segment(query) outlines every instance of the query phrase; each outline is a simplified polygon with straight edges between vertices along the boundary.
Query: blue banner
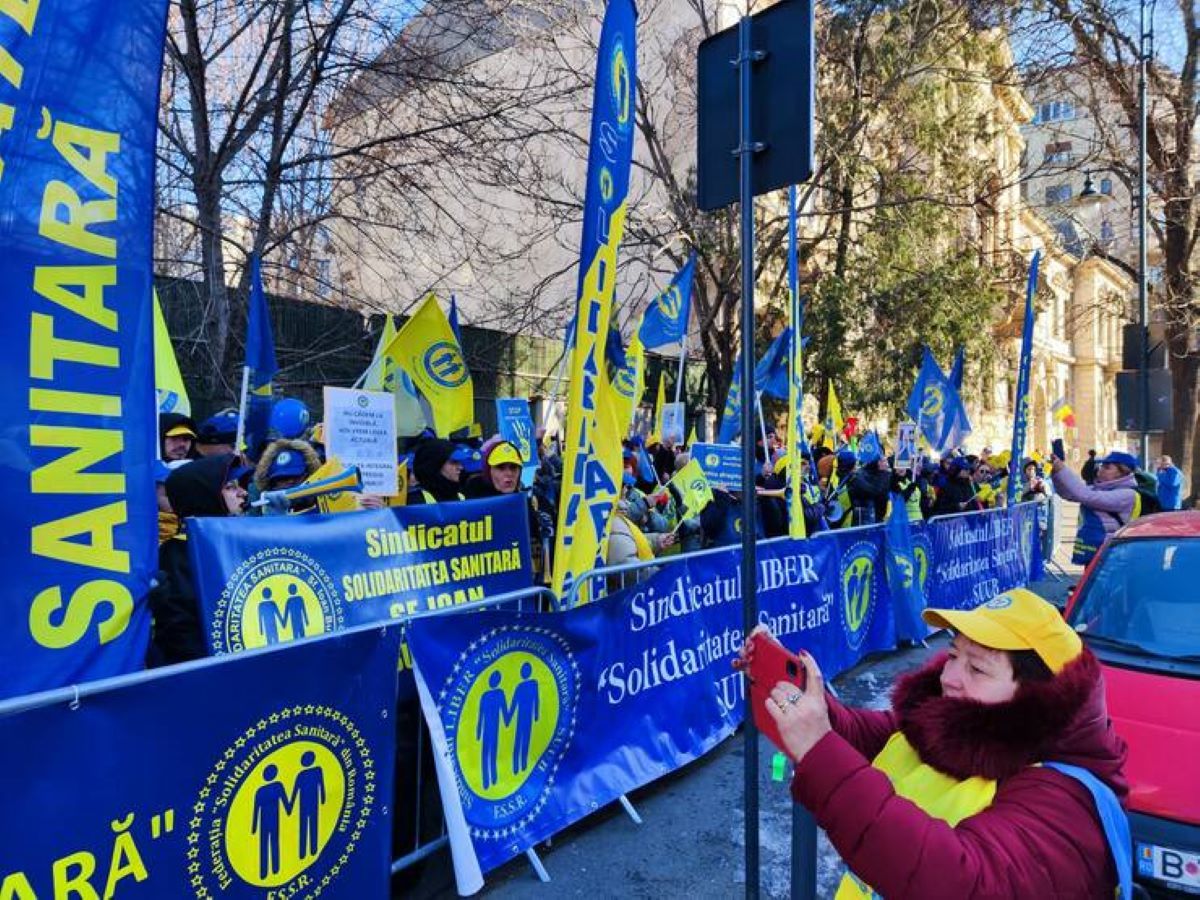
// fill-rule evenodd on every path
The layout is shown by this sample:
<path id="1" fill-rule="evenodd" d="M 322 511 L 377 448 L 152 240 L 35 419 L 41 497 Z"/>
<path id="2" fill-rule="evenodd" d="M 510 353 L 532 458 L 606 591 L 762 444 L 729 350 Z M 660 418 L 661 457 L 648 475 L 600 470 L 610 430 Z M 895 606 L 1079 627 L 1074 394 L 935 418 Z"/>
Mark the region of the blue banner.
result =
<path id="1" fill-rule="evenodd" d="M 0 869 L 4 897 L 146 898 L 385 897 L 388 891 L 395 747 L 396 669 L 400 627 L 367 629 L 224 660 L 201 662 L 98 688 L 76 702 L 63 695 L 31 708 L 0 708 L 0 766 L 5 772 L 5 813 L 0 824 L 4 861 Z"/>
<path id="2" fill-rule="evenodd" d="M 153 347 L 152 248 L 156 119 L 167 0 L 79 0 L 71 3 L 0 3 L 0 287 L 4 295 L 0 323 L 5 350 L 0 364 L 0 404 L 6 422 L 0 444 L 0 488 L 8 510 L 0 559 L 7 576 L 0 611 L 0 696 L 10 696 L 140 669 L 148 639 L 149 617 L 144 601 L 157 561 L 153 467 L 157 429 Z"/>
<path id="3" fill-rule="evenodd" d="M 272 407 L 272 381 L 278 369 L 268 305 L 261 278 L 261 262 L 257 253 L 250 256 L 250 291 L 248 303 L 247 335 L 245 348 L 246 392 L 242 399 L 241 420 L 245 445 L 252 458 L 256 458 L 269 436 L 269 426 Z"/>
<path id="4" fill-rule="evenodd" d="M 1033 334 L 1035 315 L 1033 299 L 1036 292 L 1041 252 L 1034 252 L 1029 269 L 1025 301 L 1022 344 L 1014 409 L 1014 420 L 1010 462 L 1008 467 L 1007 502 L 1011 505 L 1015 502 L 1019 489 L 1026 435 L 1029 419 L 1029 392 L 1033 343 Z"/>
<path id="5" fill-rule="evenodd" d="M 647 349 L 654 349 L 667 345 L 683 342 L 686 338 L 696 260 L 696 255 L 693 251 L 685 264 L 674 277 L 667 289 L 652 301 L 643 318 L 639 333 L 643 346 Z"/>
<path id="6" fill-rule="evenodd" d="M 209 648 L 215 654 L 235 652 L 472 602 L 532 586 L 532 577 L 527 500 L 523 494 L 464 502 L 417 505 L 353 513 L 262 518 L 205 518 L 188 520 L 189 555 Z"/>
<path id="7" fill-rule="evenodd" d="M 740 550 L 732 549 L 667 565 L 650 579 L 609 598 L 565 612 L 531 617 L 497 612 L 418 619 L 409 624 L 408 640 L 431 732 L 461 892 L 477 891 L 484 873 L 607 803 L 702 755 L 731 733 L 743 717 L 742 677 L 730 667 L 741 641 Z M 884 581 L 880 527 L 802 541 L 776 541 L 759 545 L 759 620 L 791 646 L 809 649 L 829 676 L 848 668 L 865 653 L 894 647 L 894 629 Z"/>
<path id="8" fill-rule="evenodd" d="M 527 487 L 531 485 L 539 462 L 535 440 L 535 432 L 528 401 L 523 398 L 497 398 L 495 401 L 498 426 L 498 432 L 503 439 L 513 444 L 521 454 L 524 461 L 522 476 L 522 484 Z"/>
<path id="9" fill-rule="evenodd" d="M 912 527 L 913 547 L 919 579 L 928 607 L 968 609 L 988 600 L 1005 590 L 1039 580 L 1043 573 L 1036 503 L 1025 503 L 1012 507 L 934 519 Z"/>
<path id="10" fill-rule="evenodd" d="M 742 451 L 740 445 L 730 444 L 697 443 L 691 450 L 692 458 L 696 460 L 705 473 L 711 487 L 740 493 L 742 486 Z"/>

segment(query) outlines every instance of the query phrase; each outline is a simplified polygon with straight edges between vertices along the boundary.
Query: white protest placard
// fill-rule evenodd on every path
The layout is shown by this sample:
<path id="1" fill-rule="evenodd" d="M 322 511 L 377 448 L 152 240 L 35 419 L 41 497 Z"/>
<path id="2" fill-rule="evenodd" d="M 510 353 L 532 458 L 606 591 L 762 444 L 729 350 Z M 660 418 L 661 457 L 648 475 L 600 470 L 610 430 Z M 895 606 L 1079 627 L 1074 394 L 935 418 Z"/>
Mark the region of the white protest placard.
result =
<path id="1" fill-rule="evenodd" d="M 664 442 L 679 444 L 684 441 L 684 434 L 686 410 L 685 403 L 667 403 L 663 405 L 661 416 L 661 437 Z"/>
<path id="2" fill-rule="evenodd" d="M 357 466 L 361 473 L 364 493 L 390 497 L 397 492 L 397 459 L 395 408 L 392 393 L 329 387 L 324 387 L 326 453 L 338 457 L 346 466 Z"/>
<path id="3" fill-rule="evenodd" d="M 914 464 L 917 455 L 916 436 L 916 424 L 910 421 L 900 423 L 897 437 L 894 464 L 893 468 L 897 470 L 911 468 Z"/>

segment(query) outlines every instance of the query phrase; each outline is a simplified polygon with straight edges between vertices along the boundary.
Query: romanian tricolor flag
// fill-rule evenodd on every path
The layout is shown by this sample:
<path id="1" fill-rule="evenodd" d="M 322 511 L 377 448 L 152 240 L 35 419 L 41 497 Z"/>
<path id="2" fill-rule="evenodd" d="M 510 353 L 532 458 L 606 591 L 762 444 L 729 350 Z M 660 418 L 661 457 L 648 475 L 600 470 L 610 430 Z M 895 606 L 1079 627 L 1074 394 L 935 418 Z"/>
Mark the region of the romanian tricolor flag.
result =
<path id="1" fill-rule="evenodd" d="M 1055 402 L 1052 407 L 1052 414 L 1055 420 L 1070 428 L 1076 428 L 1076 421 L 1073 409 L 1064 397 Z"/>
<path id="2" fill-rule="evenodd" d="M 635 131 L 636 59 L 636 10 L 631 0 L 609 0 L 601 30 L 594 90 L 573 347 L 570 366 L 570 389 L 564 447 L 564 468 L 554 562 L 553 589 L 562 597 L 578 577 L 605 563 L 608 523 L 616 507 L 620 486 L 606 466 L 604 422 L 598 422 L 602 393 L 617 266 L 617 252 L 624 230 Z"/>

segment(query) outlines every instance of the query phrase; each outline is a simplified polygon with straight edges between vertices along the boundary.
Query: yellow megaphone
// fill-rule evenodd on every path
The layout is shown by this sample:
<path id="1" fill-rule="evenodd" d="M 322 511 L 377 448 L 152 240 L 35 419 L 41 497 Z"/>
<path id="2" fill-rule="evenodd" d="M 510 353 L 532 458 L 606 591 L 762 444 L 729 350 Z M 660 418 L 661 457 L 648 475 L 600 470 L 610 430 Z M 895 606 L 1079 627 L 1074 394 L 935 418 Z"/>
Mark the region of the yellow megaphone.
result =
<path id="1" fill-rule="evenodd" d="M 332 476 L 313 482 L 307 482 L 285 489 L 264 492 L 253 505 L 264 508 L 265 515 L 286 515 L 293 503 L 327 494 L 346 491 L 361 492 L 362 488 L 361 472 L 357 466 L 351 466 Z"/>

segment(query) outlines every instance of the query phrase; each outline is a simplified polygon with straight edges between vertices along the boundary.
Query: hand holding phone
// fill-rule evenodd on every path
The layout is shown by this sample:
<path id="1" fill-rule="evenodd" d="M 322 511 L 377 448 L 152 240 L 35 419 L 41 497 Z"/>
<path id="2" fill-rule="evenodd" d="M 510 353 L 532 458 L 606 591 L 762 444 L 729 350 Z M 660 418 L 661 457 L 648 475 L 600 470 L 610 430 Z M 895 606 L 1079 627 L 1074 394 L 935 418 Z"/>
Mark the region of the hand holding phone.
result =
<path id="1" fill-rule="evenodd" d="M 803 661 L 796 655 L 787 650 L 775 637 L 765 630 L 757 630 L 751 634 L 746 650 L 750 688 L 749 701 L 755 724 L 778 748 L 786 749 L 776 721 L 768 712 L 766 704 L 772 690 L 781 682 L 791 685 L 802 694 L 806 688 L 806 671 Z"/>

